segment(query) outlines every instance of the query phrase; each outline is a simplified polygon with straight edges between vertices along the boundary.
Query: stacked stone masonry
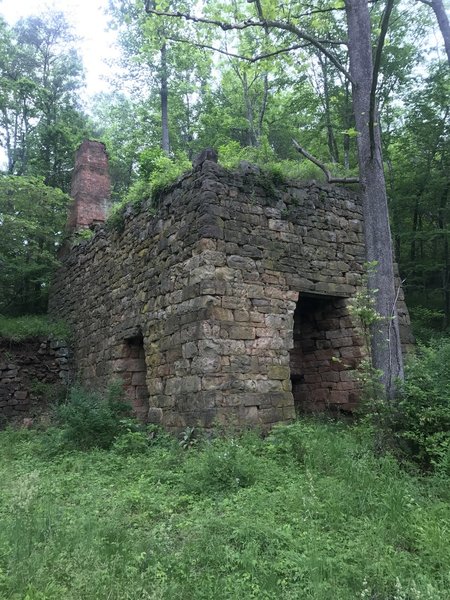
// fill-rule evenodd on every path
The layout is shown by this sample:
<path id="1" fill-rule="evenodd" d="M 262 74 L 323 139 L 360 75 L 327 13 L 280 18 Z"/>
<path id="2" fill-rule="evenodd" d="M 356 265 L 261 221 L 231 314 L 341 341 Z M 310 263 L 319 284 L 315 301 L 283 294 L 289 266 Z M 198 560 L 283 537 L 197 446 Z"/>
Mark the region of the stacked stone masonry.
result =
<path id="1" fill-rule="evenodd" d="M 293 419 L 297 409 L 313 410 L 331 406 L 350 410 L 356 405 L 358 392 L 353 372 L 363 354 L 362 341 L 347 308 L 364 271 L 364 243 L 361 205 L 357 194 L 346 189 L 314 182 L 273 182 L 270 177 L 247 168 L 231 173 L 209 160 L 190 172 L 159 197 L 157 212 L 152 216 L 145 203 L 140 209 L 128 209 L 121 232 L 100 227 L 90 241 L 73 248 L 65 258 L 54 283 L 50 304 L 51 314 L 68 321 L 75 334 L 74 359 L 80 381 L 102 387 L 116 377 L 122 378 L 137 413 L 174 431 L 188 426 L 213 427 L 215 423 L 241 426 L 258 425 L 264 428 Z M 400 290 L 399 316 L 405 341 L 409 335 L 408 316 Z"/>
<path id="2" fill-rule="evenodd" d="M 49 403 L 59 388 L 63 390 L 69 382 L 70 376 L 70 351 L 65 341 L 40 338 L 14 342 L 4 339 L 0 339 L 0 426 L 11 421 L 20 421 L 25 418 L 29 419 L 39 415 L 47 409 Z"/>

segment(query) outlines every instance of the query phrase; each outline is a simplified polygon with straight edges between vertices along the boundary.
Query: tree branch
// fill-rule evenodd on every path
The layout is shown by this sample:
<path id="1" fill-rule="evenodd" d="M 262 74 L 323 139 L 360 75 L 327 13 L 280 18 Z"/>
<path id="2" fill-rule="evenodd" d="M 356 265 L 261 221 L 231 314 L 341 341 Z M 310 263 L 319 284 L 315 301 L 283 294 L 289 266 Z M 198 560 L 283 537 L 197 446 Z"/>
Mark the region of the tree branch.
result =
<path id="1" fill-rule="evenodd" d="M 352 184 L 359 183 L 359 178 L 352 177 L 344 178 L 337 177 L 333 177 L 331 173 L 328 169 L 325 164 L 320 161 L 300 146 L 296 140 L 292 139 L 293 144 L 297 151 L 321 169 L 324 173 L 326 177 L 328 183 L 335 183 Z"/>
<path id="2" fill-rule="evenodd" d="M 243 30 L 251 27 L 268 28 L 278 29 L 289 32 L 301 39 L 305 40 L 325 54 L 338 70 L 345 75 L 347 79 L 353 83 L 350 74 L 334 54 L 327 49 L 322 42 L 305 31 L 288 22 L 273 20 L 254 21 L 250 19 L 237 23 L 229 23 L 203 17 L 197 17 L 188 13 L 183 13 L 179 11 L 173 12 L 162 11 L 156 10 L 151 7 L 151 0 L 146 0 L 145 7 L 146 14 L 153 14 L 157 16 L 175 18 L 179 18 L 196 23 L 201 23 L 209 25 L 213 25 L 225 31 L 236 30 Z"/>
<path id="3" fill-rule="evenodd" d="M 382 52 L 388 28 L 390 16 L 395 2 L 395 0 L 388 0 L 382 18 L 381 29 L 375 54 L 370 95 L 369 108 L 369 125 L 370 145 L 371 155 L 373 158 L 375 146 L 375 137 L 374 133 L 375 121 L 376 92 L 381 61 Z"/>
<path id="4" fill-rule="evenodd" d="M 249 63 L 254 63 L 264 59 L 284 53 L 287 53 L 291 51 L 308 47 L 310 43 L 297 44 L 268 53 L 258 55 L 253 58 L 231 52 L 204 43 L 173 37 L 168 38 L 169 39 L 174 42 L 190 44 L 191 45 L 200 48 L 208 49 L 230 57 L 245 61 Z"/>

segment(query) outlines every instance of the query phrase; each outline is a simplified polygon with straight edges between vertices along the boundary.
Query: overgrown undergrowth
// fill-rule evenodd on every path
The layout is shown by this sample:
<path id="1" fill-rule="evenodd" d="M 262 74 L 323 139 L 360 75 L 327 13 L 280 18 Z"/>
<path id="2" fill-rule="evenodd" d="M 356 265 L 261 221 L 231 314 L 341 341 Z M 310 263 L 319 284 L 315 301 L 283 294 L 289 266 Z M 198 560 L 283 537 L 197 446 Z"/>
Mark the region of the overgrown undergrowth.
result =
<path id="1" fill-rule="evenodd" d="M 349 600 L 358 598 L 384 600 L 447 599 L 450 586 L 450 529 L 449 480 L 442 474 L 421 478 L 418 474 L 403 471 L 391 456 L 375 457 L 364 428 L 302 420 L 289 427 L 278 428 L 264 440 L 255 434 L 221 437 L 183 449 L 177 442 L 154 430 L 144 445 L 138 432 L 128 431 L 108 450 L 66 451 L 52 459 L 47 450 L 49 432 L 4 430 L 0 436 L 0 598 L 24 600 L 145 599 L 292 599 Z"/>

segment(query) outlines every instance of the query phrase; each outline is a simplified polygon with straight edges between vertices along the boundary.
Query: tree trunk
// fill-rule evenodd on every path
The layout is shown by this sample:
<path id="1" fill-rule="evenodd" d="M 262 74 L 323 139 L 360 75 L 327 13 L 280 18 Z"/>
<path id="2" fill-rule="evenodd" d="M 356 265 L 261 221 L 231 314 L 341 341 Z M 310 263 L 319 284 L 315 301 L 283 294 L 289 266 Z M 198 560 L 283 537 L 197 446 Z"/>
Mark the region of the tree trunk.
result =
<path id="1" fill-rule="evenodd" d="M 353 123 L 353 113 L 351 109 L 350 95 L 349 88 L 349 82 L 346 78 L 345 83 L 345 98 L 344 119 L 345 129 L 348 130 L 352 127 Z M 344 167 L 349 170 L 350 167 L 350 136 L 348 133 L 344 133 L 343 143 L 344 157 Z"/>
<path id="2" fill-rule="evenodd" d="M 263 78 L 263 89 L 264 87 L 263 96 L 259 112 L 257 136 L 257 141 L 258 145 L 260 144 L 263 131 L 264 120 L 267 107 L 269 92 L 269 87 L 268 74 L 269 73 L 265 72 Z"/>
<path id="3" fill-rule="evenodd" d="M 441 196 L 438 214 L 438 224 L 439 228 L 442 233 L 443 249 L 442 283 L 444 311 L 443 329 L 445 330 L 448 326 L 450 321 L 450 268 L 449 245 L 449 237 L 446 228 L 446 220 L 445 218 L 447 206 L 447 202 L 450 190 L 450 181 L 447 181 Z"/>
<path id="4" fill-rule="evenodd" d="M 325 118 L 327 134 L 327 141 L 330 158 L 333 163 L 339 163 L 339 155 L 332 125 L 331 116 L 328 73 L 328 65 L 326 57 L 322 57 L 319 52 L 318 57 L 322 71 L 324 100 L 323 104 L 325 112 Z"/>
<path id="5" fill-rule="evenodd" d="M 254 120 L 253 108 L 247 76 L 245 71 L 243 75 L 244 76 L 240 77 L 243 88 L 243 93 L 245 105 L 246 115 L 246 119 L 248 124 L 247 137 L 247 145 L 251 147 L 255 147 L 258 145 L 255 133 Z"/>
<path id="6" fill-rule="evenodd" d="M 431 0 L 431 6 L 436 16 L 441 33 L 443 37 L 448 61 L 450 65 L 450 23 L 443 4 L 443 0 Z"/>
<path id="7" fill-rule="evenodd" d="M 373 71 L 370 20 L 368 0 L 345 0 L 347 19 L 349 56 L 353 90 L 353 105 L 356 127 L 358 134 L 358 156 L 365 228 L 367 262 L 378 261 L 376 271 L 369 281 L 370 288 L 376 291 L 376 307 L 382 318 L 373 328 L 372 345 L 373 366 L 383 372 L 382 380 L 388 399 L 395 395 L 395 380 L 403 377 L 403 364 L 398 323 L 396 315 L 396 295 L 393 265 L 393 258 L 386 189 L 382 160 L 380 133 L 376 123 L 369 123 L 370 97 L 372 87 Z M 371 149 L 371 127 L 373 127 L 373 149 Z M 376 122 L 376 110 L 374 116 Z"/>
<path id="8" fill-rule="evenodd" d="M 161 146 L 163 151 L 167 154 L 169 154 L 170 150 L 169 127 L 168 118 L 168 80 L 167 57 L 167 50 L 165 42 L 161 48 L 161 89 L 160 93 L 161 99 L 161 117 L 162 133 Z"/>

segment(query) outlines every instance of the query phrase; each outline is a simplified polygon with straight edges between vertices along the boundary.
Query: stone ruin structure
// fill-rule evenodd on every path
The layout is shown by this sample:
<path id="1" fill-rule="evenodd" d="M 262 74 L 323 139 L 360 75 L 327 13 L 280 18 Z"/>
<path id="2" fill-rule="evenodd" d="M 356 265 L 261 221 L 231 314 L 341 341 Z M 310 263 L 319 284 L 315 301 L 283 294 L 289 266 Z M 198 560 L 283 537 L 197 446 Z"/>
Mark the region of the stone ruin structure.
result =
<path id="1" fill-rule="evenodd" d="M 354 376 L 365 347 L 348 307 L 361 281 L 365 258 L 362 210 L 357 192 L 318 182 L 279 181 L 244 163 L 237 172 L 230 172 L 211 160 L 205 160 L 152 200 L 143 201 L 141 206 L 127 208 L 118 227 L 96 226 L 92 239 L 75 246 L 64 256 L 51 293 L 50 313 L 67 321 L 73 328 L 75 365 L 80 382 L 99 387 L 120 376 L 137 416 L 175 431 L 188 426 L 211 428 L 217 423 L 239 426 L 256 425 L 263 428 L 293 420 L 297 411 L 318 411 L 328 408 L 352 412 L 358 401 L 358 385 Z M 74 229 L 103 221 L 107 183 L 107 162 L 103 145 L 85 141 L 76 161 L 70 227 Z M 403 342 L 410 343 L 408 315 L 400 289 L 398 309 Z"/>

